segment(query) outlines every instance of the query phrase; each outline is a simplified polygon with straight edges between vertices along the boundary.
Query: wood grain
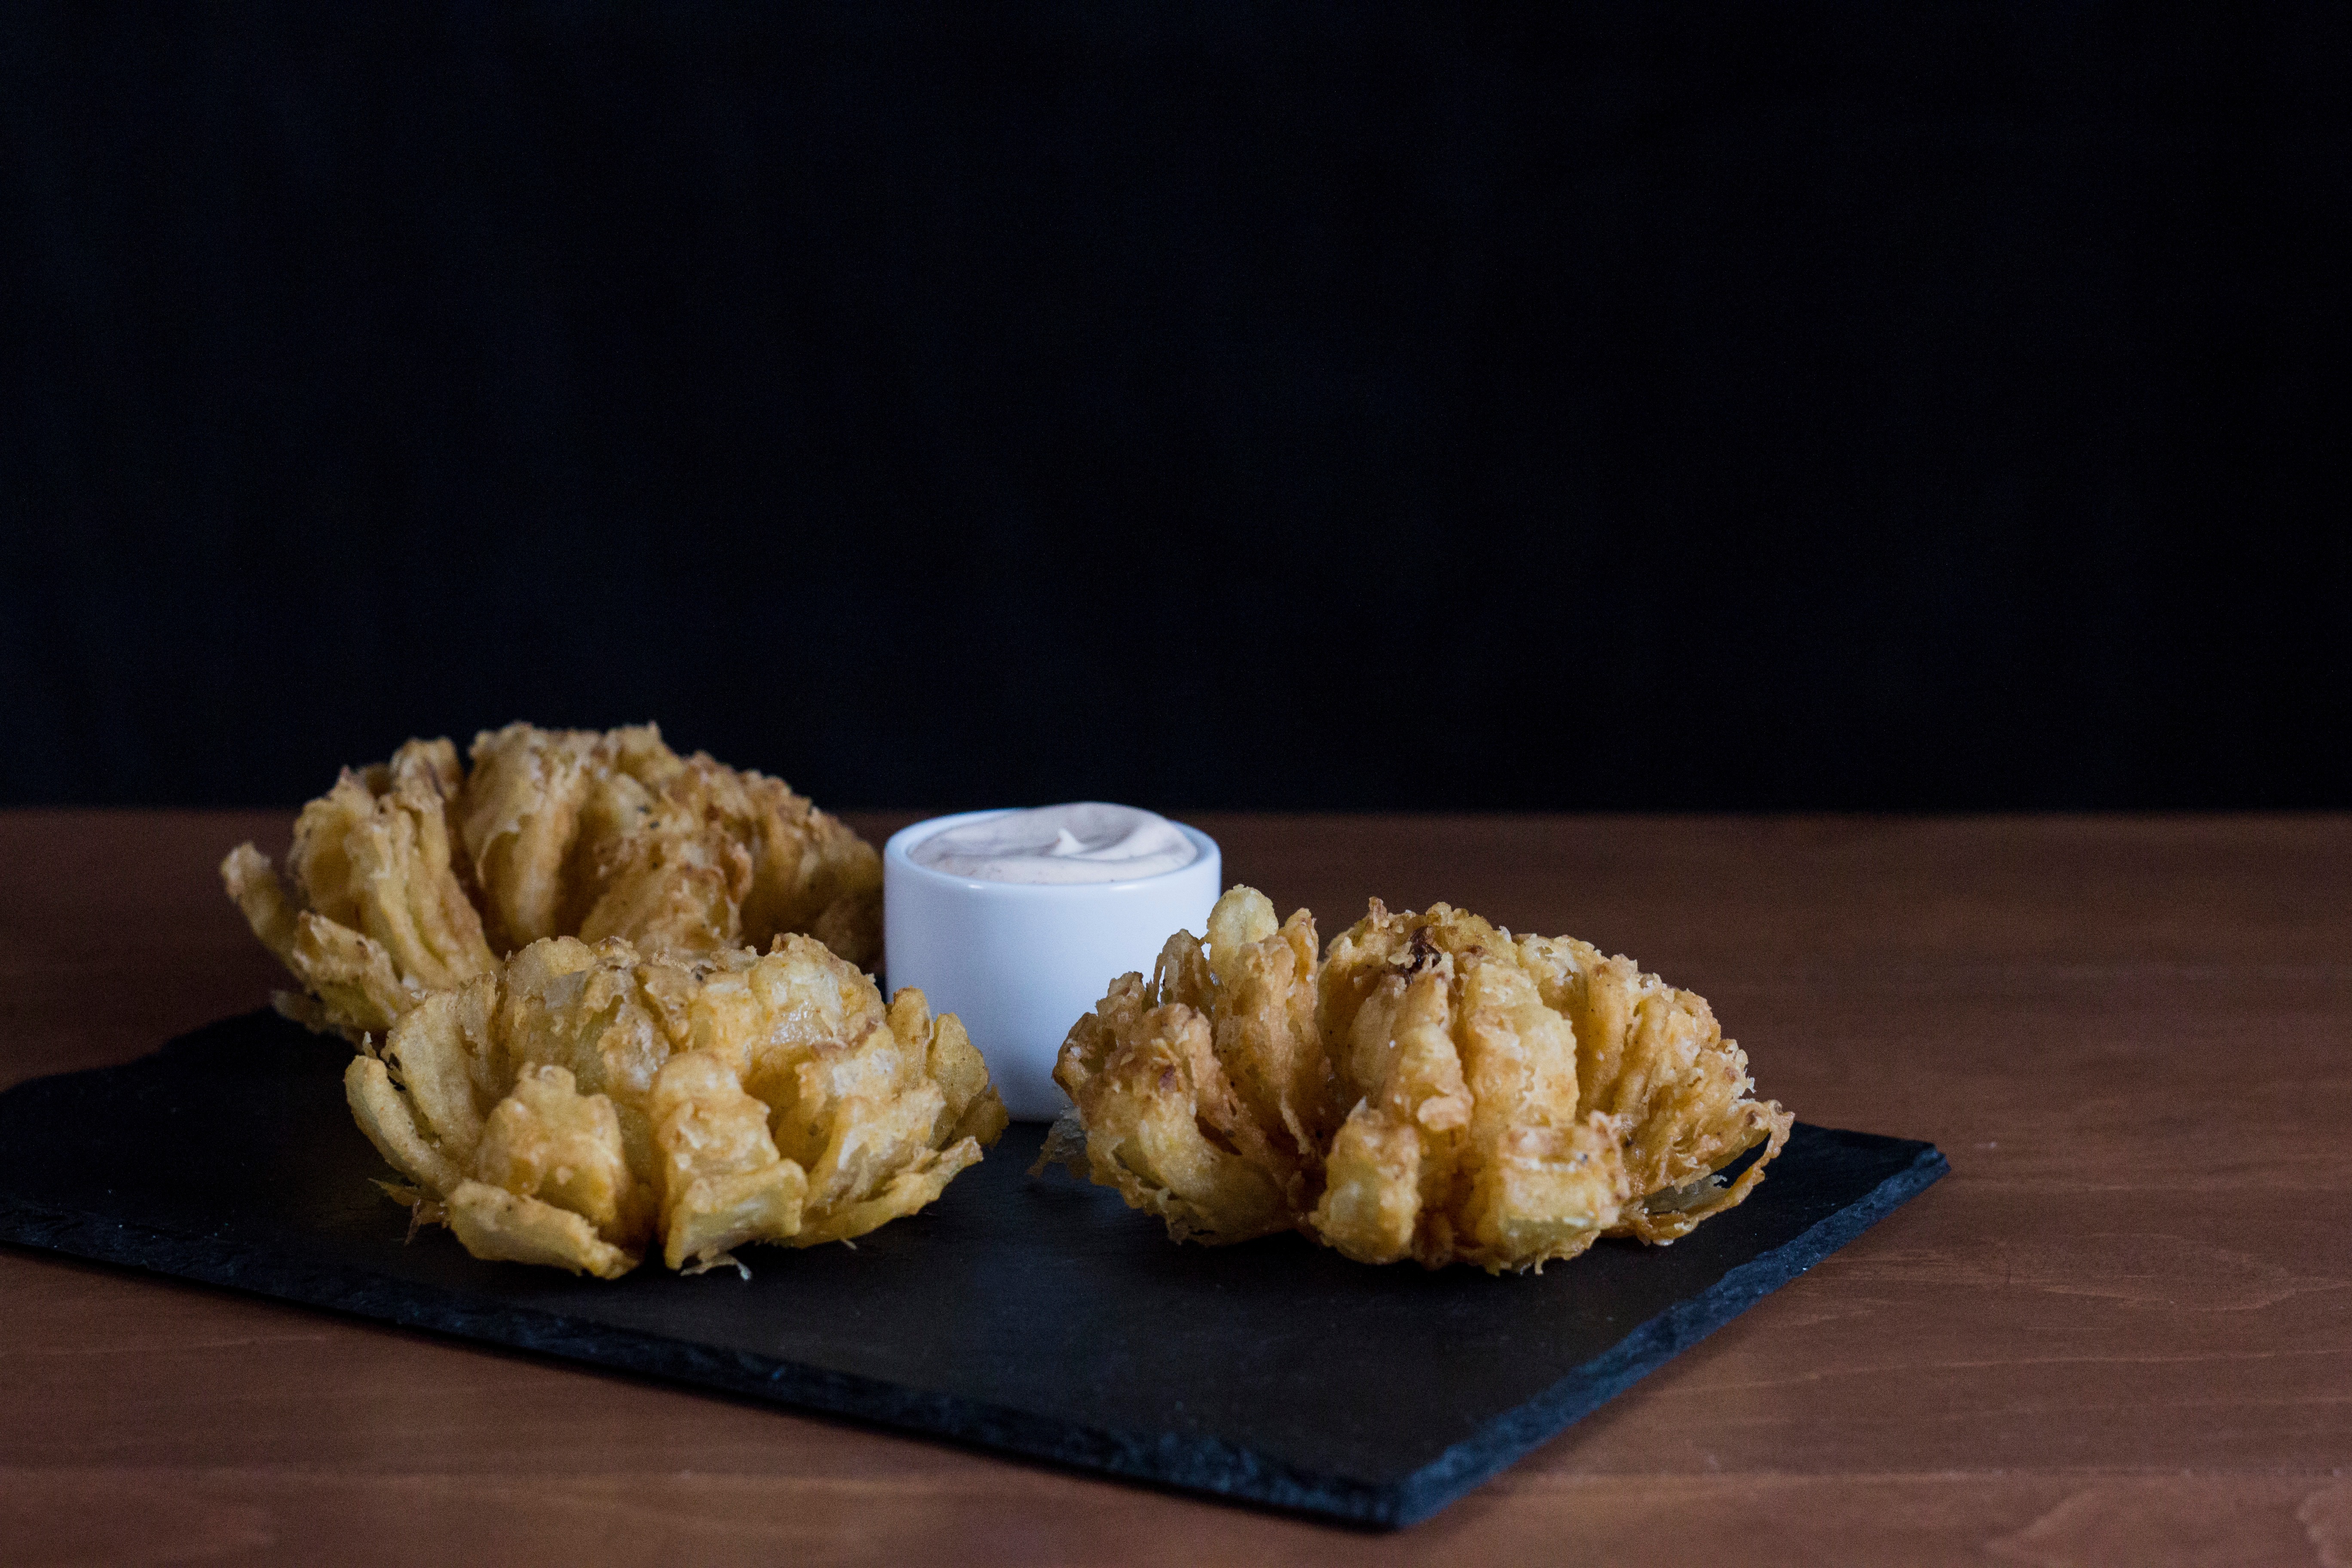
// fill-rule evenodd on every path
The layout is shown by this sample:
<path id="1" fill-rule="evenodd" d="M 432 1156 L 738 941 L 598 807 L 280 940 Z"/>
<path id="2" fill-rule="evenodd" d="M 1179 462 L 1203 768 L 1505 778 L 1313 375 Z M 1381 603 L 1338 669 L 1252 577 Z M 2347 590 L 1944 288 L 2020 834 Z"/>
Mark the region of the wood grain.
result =
<path id="1" fill-rule="evenodd" d="M 9 1248 L 0 1253 L 0 1558 L 13 1563 L 349 1561 L 1190 1563 L 2295 1563 L 2352 1568 L 2352 825 L 2347 818 L 1631 819 L 1202 816 L 1238 878 L 1323 912 L 1327 937 L 1374 895 L 1403 907 L 1447 897 L 1514 927 L 1584 935 L 1706 994 L 1753 1055 L 1761 1087 L 1811 1121 L 1936 1140 L 1955 1173 L 1924 1198 L 1455 1508 L 1409 1531 L 1369 1538 Z M 240 837 L 282 846 L 286 814 L 0 814 L 0 1081 L 129 1058 L 206 1019 L 257 1005 L 278 979 L 219 893 L 214 863 Z M 906 818 L 860 816 L 869 836 Z"/>

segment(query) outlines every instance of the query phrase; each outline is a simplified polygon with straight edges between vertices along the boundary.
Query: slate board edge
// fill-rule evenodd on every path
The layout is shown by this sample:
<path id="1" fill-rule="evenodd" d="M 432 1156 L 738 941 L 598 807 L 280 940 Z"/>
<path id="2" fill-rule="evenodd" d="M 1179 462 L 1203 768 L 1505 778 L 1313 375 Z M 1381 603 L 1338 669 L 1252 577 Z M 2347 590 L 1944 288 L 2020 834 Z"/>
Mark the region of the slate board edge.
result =
<path id="1" fill-rule="evenodd" d="M 1601 1356 L 1581 1366 L 1549 1391 L 1494 1418 L 1480 1433 L 1447 1449 L 1430 1464 L 1387 1489 L 1381 1524 L 1391 1529 L 1414 1523 L 1440 1510 L 1737 1318 L 1759 1301 L 1846 1246 L 1950 1172 L 1948 1161 L 1933 1143 L 1922 1143 L 1909 1165 L 1881 1182 L 1868 1195 L 1834 1211 L 1784 1245 L 1732 1269 L 1708 1289 L 1645 1321 Z M 1791 1255 L 1813 1259 L 1792 1269 L 1784 1260 Z"/>
<path id="2" fill-rule="evenodd" d="M 1399 1529 L 1443 1509 L 1809 1268 L 1786 1267 L 1789 1255 L 1821 1257 L 1843 1247 L 1949 1171 L 1943 1154 L 1924 1143 L 1909 1166 L 1780 1247 L 1730 1271 L 1707 1290 L 1639 1326 L 1608 1352 L 1396 1483 L 1371 1483 L 1300 1469 L 1221 1438 L 1125 1432 L 742 1352 L 727 1352 L 604 1325 L 582 1330 L 562 1315 L 509 1304 L 480 1312 L 457 1291 L 373 1276 L 394 1292 L 390 1301 L 343 1269 L 321 1270 L 265 1248 L 224 1252 L 217 1241 L 0 1196 L 0 1240 L 612 1370 L 638 1373 L 1059 1465 L 1379 1529 Z M 243 1259 L 267 1263 L 271 1283 L 265 1290 L 239 1278 Z"/>

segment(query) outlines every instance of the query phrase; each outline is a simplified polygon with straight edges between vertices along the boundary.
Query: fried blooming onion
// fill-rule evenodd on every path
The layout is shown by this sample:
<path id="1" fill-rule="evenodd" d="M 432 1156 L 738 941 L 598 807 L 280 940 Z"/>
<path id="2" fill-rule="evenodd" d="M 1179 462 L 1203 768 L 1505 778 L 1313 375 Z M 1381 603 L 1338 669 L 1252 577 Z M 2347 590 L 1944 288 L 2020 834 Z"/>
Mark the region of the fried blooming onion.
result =
<path id="1" fill-rule="evenodd" d="M 404 1014 L 380 1048 L 354 1057 L 344 1077 L 348 1101 L 366 1136 L 412 1186 L 385 1185 L 422 1222 L 445 1222 L 475 1257 L 547 1264 L 614 1279 L 656 1247 L 671 1269 L 734 1262 L 730 1249 L 754 1240 L 803 1246 L 854 1237 L 931 1202 L 1000 1135 L 1008 1118 L 980 1057 L 953 1015 L 933 1019 L 920 990 L 901 990 L 886 1009 L 873 980 L 812 938 L 787 934 L 764 957 L 740 948 L 691 958 L 644 954 L 622 940 L 542 939 L 453 989 L 436 990 Z"/>
<path id="2" fill-rule="evenodd" d="M 428 995 L 495 973 L 502 956 L 547 937 L 620 938 L 650 953 L 689 954 L 767 947 L 781 934 L 808 933 L 858 967 L 873 966 L 881 950 L 881 869 L 874 848 L 776 779 L 724 767 L 703 753 L 680 759 L 650 725 L 603 732 L 543 731 L 520 723 L 476 736 L 467 774 L 449 740 L 409 741 L 388 763 L 351 771 L 299 814 L 289 858 L 289 889 L 249 842 L 231 852 L 221 867 L 225 885 L 259 938 L 300 982 L 306 994 L 278 998 L 289 1016 L 353 1040 L 380 1035 Z"/>
<path id="3" fill-rule="evenodd" d="M 1447 905 L 1392 915 L 1379 901 L 1318 961 L 1314 919 L 1303 909 L 1280 924 L 1263 893 L 1238 886 L 1217 902 L 1203 942 L 1180 931 L 1164 947 L 1150 980 L 1129 973 L 1066 1039 L 1054 1077 L 1075 1102 L 1051 1133 L 1040 1165 L 1060 1163 L 1163 1219 L 1173 1237 L 1223 1244 L 1295 1228 L 1361 1262 L 1475 1263 L 1494 1273 L 1576 1256 L 1605 1234 L 1665 1245 L 1748 1195 L 1790 1133 L 1790 1113 L 1751 1098 L 1745 1053 L 1723 1036 L 1706 1001 L 1576 940 L 1518 937 Z M 1722 1173 L 1761 1143 L 1744 1171 Z"/>
<path id="4" fill-rule="evenodd" d="M 1007 1113 L 958 1018 L 932 1018 L 921 991 L 903 990 L 887 1006 L 864 969 L 879 957 L 881 872 L 874 848 L 779 781 L 670 751 L 652 725 L 598 733 L 514 726 L 477 736 L 465 773 L 448 740 L 410 741 L 389 762 L 342 776 L 297 820 L 287 885 L 250 843 L 234 849 L 220 869 L 231 897 L 305 991 L 275 998 L 281 1013 L 361 1047 L 345 1075 L 348 1101 L 362 1129 L 408 1184 L 390 1188 L 420 1222 L 446 1222 L 476 1257 L 545 1263 L 613 1279 L 656 1247 L 670 1268 L 708 1267 L 747 1241 L 844 1241 L 929 1204 L 1001 1133 Z"/>

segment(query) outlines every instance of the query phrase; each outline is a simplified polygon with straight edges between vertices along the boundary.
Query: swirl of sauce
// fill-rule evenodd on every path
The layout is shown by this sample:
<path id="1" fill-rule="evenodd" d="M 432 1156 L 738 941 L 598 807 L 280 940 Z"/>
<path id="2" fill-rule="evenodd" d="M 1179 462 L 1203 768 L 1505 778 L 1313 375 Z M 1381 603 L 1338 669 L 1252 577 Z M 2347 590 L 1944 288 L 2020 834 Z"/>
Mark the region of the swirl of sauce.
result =
<path id="1" fill-rule="evenodd" d="M 1017 811 L 942 830 L 915 845 L 907 854 L 914 863 L 955 877 L 1019 884 L 1077 884 L 1130 880 L 1158 876 L 1190 864 L 1200 853 L 1190 837 L 1156 813 L 1108 803 L 1082 802 Z"/>

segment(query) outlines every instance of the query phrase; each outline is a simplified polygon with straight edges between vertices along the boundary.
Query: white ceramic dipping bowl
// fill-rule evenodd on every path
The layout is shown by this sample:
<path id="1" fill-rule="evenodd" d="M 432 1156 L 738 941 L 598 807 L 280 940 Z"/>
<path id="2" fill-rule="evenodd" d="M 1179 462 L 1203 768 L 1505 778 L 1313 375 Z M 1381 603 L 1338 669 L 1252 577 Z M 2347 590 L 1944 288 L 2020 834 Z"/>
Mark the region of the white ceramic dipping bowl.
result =
<path id="1" fill-rule="evenodd" d="M 1027 1121 L 1052 1120 L 1069 1103 L 1050 1076 L 1060 1047 L 1072 1026 L 1101 999 L 1115 978 L 1131 970 L 1149 974 L 1165 941 L 1180 928 L 1204 935 L 1206 920 L 1221 891 L 1221 855 L 1215 841 L 1188 825 L 1175 824 L 1198 850 L 1194 860 L 1171 871 L 1132 880 L 1086 883 L 1020 884 L 968 878 L 916 863 L 909 856 L 916 844 L 940 831 L 1012 813 L 1009 808 L 929 818 L 892 835 L 884 848 L 886 980 L 890 988 L 920 987 L 935 1014 L 956 1013 L 979 1049 L 1013 1118 Z"/>

